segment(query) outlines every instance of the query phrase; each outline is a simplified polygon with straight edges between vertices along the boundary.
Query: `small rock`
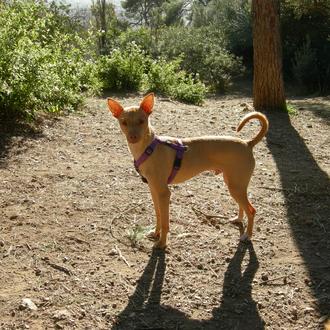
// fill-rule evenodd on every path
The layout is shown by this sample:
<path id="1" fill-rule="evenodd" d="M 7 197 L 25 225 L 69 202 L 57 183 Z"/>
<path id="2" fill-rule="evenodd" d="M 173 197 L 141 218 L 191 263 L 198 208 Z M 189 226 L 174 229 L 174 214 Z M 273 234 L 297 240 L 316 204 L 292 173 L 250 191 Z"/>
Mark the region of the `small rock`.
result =
<path id="1" fill-rule="evenodd" d="M 298 311 L 296 307 L 294 307 L 291 312 L 292 314 L 292 316 L 293 320 L 297 320 L 298 318 Z"/>
<path id="2" fill-rule="evenodd" d="M 53 315 L 53 319 L 56 321 L 64 320 L 69 318 L 71 317 L 71 313 L 67 310 L 65 309 L 60 310 L 56 311 Z"/>
<path id="3" fill-rule="evenodd" d="M 268 281 L 269 278 L 267 274 L 265 273 L 264 272 L 261 276 L 262 281 Z"/>
<path id="4" fill-rule="evenodd" d="M 257 305 L 259 310 L 264 308 L 264 305 L 260 302 L 258 302 Z"/>
<path id="5" fill-rule="evenodd" d="M 304 311 L 305 315 L 307 313 L 313 312 L 314 310 L 314 308 L 310 307 L 305 307 Z"/>
<path id="6" fill-rule="evenodd" d="M 23 298 L 19 307 L 19 309 L 23 310 L 27 309 L 31 310 L 35 310 L 39 309 L 37 307 L 32 300 L 28 298 L 24 298 L 24 300 Z"/>
<path id="7" fill-rule="evenodd" d="M 110 256 L 114 256 L 118 255 L 118 251 L 115 249 L 111 249 L 109 253 Z"/>

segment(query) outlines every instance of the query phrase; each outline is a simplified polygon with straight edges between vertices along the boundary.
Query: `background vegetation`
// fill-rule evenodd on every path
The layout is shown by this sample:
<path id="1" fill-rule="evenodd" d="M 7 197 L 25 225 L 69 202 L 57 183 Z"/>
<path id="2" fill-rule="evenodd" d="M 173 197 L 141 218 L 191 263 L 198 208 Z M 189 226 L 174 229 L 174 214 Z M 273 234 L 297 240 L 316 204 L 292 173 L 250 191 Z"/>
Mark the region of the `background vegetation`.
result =
<path id="1" fill-rule="evenodd" d="M 91 8 L 77 10 L 57 2 L 26 0 L 1 1 L 0 8 L 0 113 L 8 115 L 19 114 L 30 118 L 39 110 L 51 112 L 76 109 L 82 101 L 84 94 L 106 91 L 144 91 L 153 90 L 175 99 L 200 105 L 208 92 L 226 92 L 234 79 L 251 76 L 253 60 L 251 12 L 250 0 L 122 0 L 122 11 L 117 11 L 111 1 L 99 0 L 93 1 Z M 305 0 L 281 0 L 281 14 L 284 76 L 287 82 L 297 85 L 301 93 L 310 94 L 328 93 L 330 89 L 330 5 L 328 0 L 309 1 Z"/>

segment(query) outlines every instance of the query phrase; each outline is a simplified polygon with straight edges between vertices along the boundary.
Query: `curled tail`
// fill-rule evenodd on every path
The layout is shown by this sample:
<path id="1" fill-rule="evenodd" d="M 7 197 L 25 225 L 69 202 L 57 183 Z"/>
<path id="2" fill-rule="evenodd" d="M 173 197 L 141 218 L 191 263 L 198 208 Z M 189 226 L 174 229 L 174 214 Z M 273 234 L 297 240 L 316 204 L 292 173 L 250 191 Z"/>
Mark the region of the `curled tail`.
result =
<path id="1" fill-rule="evenodd" d="M 239 132 L 244 126 L 247 122 L 253 119 L 258 119 L 261 125 L 261 129 L 257 135 L 255 137 L 248 141 L 248 144 L 252 147 L 253 147 L 258 143 L 260 142 L 262 138 L 266 135 L 267 132 L 269 127 L 269 123 L 266 117 L 266 116 L 259 112 L 251 112 L 244 117 L 240 123 L 237 128 L 237 132 Z"/>

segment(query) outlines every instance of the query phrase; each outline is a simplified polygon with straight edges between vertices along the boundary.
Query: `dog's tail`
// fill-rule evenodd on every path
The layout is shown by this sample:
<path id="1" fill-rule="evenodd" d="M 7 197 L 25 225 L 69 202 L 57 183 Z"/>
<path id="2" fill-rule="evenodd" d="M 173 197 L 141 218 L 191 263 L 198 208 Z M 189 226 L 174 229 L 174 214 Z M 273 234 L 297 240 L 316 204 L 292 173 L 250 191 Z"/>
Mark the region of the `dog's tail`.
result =
<path id="1" fill-rule="evenodd" d="M 267 132 L 269 127 L 269 123 L 267 117 L 261 113 L 259 112 L 251 112 L 244 117 L 240 123 L 237 128 L 237 132 L 239 132 L 244 126 L 247 122 L 253 119 L 258 119 L 261 125 L 261 129 L 257 135 L 252 139 L 248 141 L 249 146 L 253 147 L 258 143 L 260 142 L 262 138 L 266 135 Z"/>

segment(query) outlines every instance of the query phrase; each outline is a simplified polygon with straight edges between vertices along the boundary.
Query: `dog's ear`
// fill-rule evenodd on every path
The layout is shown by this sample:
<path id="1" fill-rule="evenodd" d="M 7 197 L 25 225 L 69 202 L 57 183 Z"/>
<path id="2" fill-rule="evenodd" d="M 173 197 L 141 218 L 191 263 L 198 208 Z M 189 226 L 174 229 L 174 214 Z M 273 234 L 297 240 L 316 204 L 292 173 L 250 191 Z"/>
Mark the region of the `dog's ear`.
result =
<path id="1" fill-rule="evenodd" d="M 150 115 L 152 113 L 154 104 L 154 93 L 150 93 L 144 97 L 140 105 L 140 108 L 148 115 Z"/>
<path id="2" fill-rule="evenodd" d="M 114 99 L 108 98 L 107 101 L 109 109 L 113 115 L 114 117 L 118 118 L 120 116 L 123 111 L 123 107 L 116 101 Z"/>

